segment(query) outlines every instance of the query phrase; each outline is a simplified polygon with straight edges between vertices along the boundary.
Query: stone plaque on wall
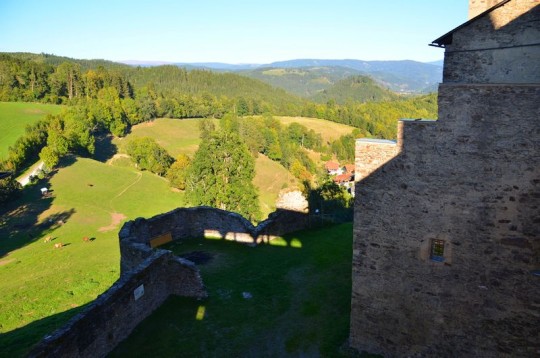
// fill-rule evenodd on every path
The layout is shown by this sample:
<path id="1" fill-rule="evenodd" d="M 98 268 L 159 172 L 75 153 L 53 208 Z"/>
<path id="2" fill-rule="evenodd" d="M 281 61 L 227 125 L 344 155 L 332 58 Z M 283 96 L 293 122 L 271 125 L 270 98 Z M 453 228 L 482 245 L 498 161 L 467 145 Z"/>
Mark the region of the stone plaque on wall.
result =
<path id="1" fill-rule="evenodd" d="M 133 292 L 134 296 L 134 299 L 137 300 L 144 295 L 144 285 L 142 284 L 136 288 Z"/>

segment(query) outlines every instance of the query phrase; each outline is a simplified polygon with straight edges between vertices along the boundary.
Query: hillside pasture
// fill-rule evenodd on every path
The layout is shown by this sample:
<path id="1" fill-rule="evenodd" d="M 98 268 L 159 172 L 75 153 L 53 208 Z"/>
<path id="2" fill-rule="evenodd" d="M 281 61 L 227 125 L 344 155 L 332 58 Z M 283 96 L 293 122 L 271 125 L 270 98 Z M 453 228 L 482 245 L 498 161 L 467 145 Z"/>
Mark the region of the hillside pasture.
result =
<path id="1" fill-rule="evenodd" d="M 298 180 L 286 169 L 280 164 L 259 153 L 255 165 L 256 174 L 253 183 L 258 188 L 261 211 L 263 214 L 263 218 L 265 218 L 276 209 L 275 204 L 281 190 L 288 188 L 292 189 L 298 187 Z"/>
<path id="2" fill-rule="evenodd" d="M 131 133 L 122 139 L 116 138 L 113 142 L 118 148 L 121 153 L 125 153 L 125 146 L 132 138 L 149 137 L 154 139 L 174 157 L 181 153 L 192 157 L 196 151 L 200 142 L 199 119 L 188 119 L 182 120 L 166 118 L 160 118 L 153 121 L 137 125 L 132 128 Z M 275 203 L 282 189 L 299 187 L 298 180 L 281 165 L 260 154 L 256 160 L 256 175 L 254 179 L 254 184 L 259 190 L 261 210 L 264 218 L 275 209 Z M 289 125 L 295 121 L 321 134 L 324 142 L 330 142 L 345 134 L 350 134 L 354 128 L 346 125 L 320 119 L 301 117 L 275 117 L 284 125 Z M 116 156 L 110 162 L 116 165 L 126 165 L 126 158 Z M 320 154 L 309 150 L 310 156 L 317 164 L 320 160 Z"/>
<path id="3" fill-rule="evenodd" d="M 46 334 L 63 324 L 82 307 L 110 287 L 119 276 L 119 255 L 118 232 L 123 222 L 140 217 L 148 217 L 171 210 L 184 204 L 183 194 L 171 190 L 166 180 L 147 172 L 139 172 L 132 168 L 118 167 L 83 158 L 71 158 L 72 163 L 67 163 L 49 180 L 25 187 L 22 198 L 2 210 L 0 224 L 0 315 L 0 356 L 21 356 Z M 40 188 L 45 186 L 50 189 L 50 195 L 41 197 Z M 55 248 L 60 242 L 63 247 Z"/>
<path id="4" fill-rule="evenodd" d="M 155 139 L 159 145 L 163 147 L 174 157 L 181 153 L 188 154 L 191 158 L 196 151 L 200 143 L 199 132 L 199 119 L 182 119 L 160 118 L 152 121 L 139 124 L 132 127 L 131 132 L 126 138 L 119 139 L 115 139 L 114 142 L 118 147 L 121 152 L 125 152 L 124 148 L 127 141 L 132 138 L 146 137 L 150 137 Z"/>
<path id="5" fill-rule="evenodd" d="M 276 116 L 275 118 L 279 120 L 283 125 L 289 125 L 295 122 L 303 125 L 309 129 L 313 129 L 317 133 L 321 134 L 324 143 L 329 143 L 332 141 L 337 139 L 343 135 L 351 134 L 354 129 L 354 127 L 322 119 L 303 117 L 290 117 Z"/>
<path id="6" fill-rule="evenodd" d="M 56 114 L 60 112 L 63 106 L 35 103 L 11 102 L 0 102 L 0 160 L 8 155 L 8 148 L 14 144 L 18 138 L 24 134 L 26 126 L 35 122 L 49 114 Z"/>

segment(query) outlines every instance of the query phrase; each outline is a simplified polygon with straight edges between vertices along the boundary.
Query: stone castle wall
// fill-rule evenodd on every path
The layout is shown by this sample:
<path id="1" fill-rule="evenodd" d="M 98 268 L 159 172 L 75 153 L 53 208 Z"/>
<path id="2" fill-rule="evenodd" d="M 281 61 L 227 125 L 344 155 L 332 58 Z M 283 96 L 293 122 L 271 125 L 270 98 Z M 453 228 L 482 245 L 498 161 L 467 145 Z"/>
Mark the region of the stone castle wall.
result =
<path id="1" fill-rule="evenodd" d="M 170 233 L 172 240 L 178 240 L 209 237 L 218 238 L 254 245 L 265 242 L 284 234 L 305 229 L 311 227 L 313 223 L 308 213 L 280 209 L 269 215 L 268 219 L 262 222 L 256 227 L 249 221 L 238 214 L 210 207 L 193 207 L 191 208 L 178 208 L 170 212 L 147 219 L 141 218 L 125 223 L 120 232 L 121 268 L 122 274 L 128 272 L 154 252 L 149 243 L 155 238 Z"/>
<path id="2" fill-rule="evenodd" d="M 540 85 L 458 85 L 442 84 L 439 89 L 439 121 L 401 121 L 399 127 L 399 155 L 357 185 L 355 212 L 353 260 L 353 282 L 351 324 L 351 347 L 388 356 L 532 356 L 540 351 L 537 328 L 540 324 L 538 304 L 540 281 L 534 272 L 540 268 L 540 111 Z M 429 259 L 432 239 L 444 240 L 444 262 L 436 262 Z"/>
<path id="3" fill-rule="evenodd" d="M 478 15 L 487 10 L 493 6 L 503 1 L 504 0 L 469 0 L 469 9 L 468 18 L 470 19 L 477 16 Z"/>
<path id="4" fill-rule="evenodd" d="M 364 138 L 356 140 L 355 153 L 355 181 L 360 181 L 367 177 L 387 162 L 394 158 L 400 151 L 400 149 L 395 141 L 385 140 L 367 139 Z"/>
<path id="5" fill-rule="evenodd" d="M 488 14 L 478 19 L 468 26 L 453 34 L 452 44 L 447 45 L 445 53 L 445 64 L 443 72 L 443 82 L 451 83 L 540 83 L 540 3 L 535 0 L 514 0 L 509 3 L 502 5 Z"/>
<path id="6" fill-rule="evenodd" d="M 122 276 L 112 287 L 94 301 L 79 314 L 71 319 L 65 326 L 46 337 L 30 353 L 28 357 L 103 357 L 113 350 L 119 342 L 128 337 L 131 332 L 142 320 L 148 316 L 157 308 L 172 294 L 189 297 L 200 298 L 206 297 L 206 292 L 197 268 L 191 262 L 174 256 L 171 252 L 161 250 L 156 251 L 127 275 Z"/>

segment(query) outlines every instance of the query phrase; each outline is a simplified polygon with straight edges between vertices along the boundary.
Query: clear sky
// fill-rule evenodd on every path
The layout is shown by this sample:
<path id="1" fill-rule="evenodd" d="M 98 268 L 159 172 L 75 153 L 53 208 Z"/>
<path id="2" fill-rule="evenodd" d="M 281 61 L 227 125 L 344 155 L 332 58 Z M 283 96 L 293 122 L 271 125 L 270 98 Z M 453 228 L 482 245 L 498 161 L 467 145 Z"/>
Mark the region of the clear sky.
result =
<path id="1" fill-rule="evenodd" d="M 134 60 L 185 62 L 267 63 L 275 61 L 305 58 L 330 59 L 397 60 L 409 59 L 426 62 L 443 58 L 443 50 L 427 46 L 432 41 L 467 20 L 468 0 L 313 0 L 159 0 L 0 0 L 0 52 L 21 52 L 46 53 L 83 59 Z"/>

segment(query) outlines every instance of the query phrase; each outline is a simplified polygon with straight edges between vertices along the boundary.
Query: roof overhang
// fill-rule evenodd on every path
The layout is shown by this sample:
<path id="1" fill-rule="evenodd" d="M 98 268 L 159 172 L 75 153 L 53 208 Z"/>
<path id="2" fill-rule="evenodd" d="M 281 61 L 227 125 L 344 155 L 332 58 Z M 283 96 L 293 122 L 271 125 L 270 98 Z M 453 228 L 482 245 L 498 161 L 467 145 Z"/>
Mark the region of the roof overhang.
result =
<path id="1" fill-rule="evenodd" d="M 448 45 L 452 43 L 453 38 L 453 34 L 457 31 L 467 26 L 478 19 L 488 14 L 497 8 L 502 6 L 513 0 L 504 0 L 490 8 L 457 27 L 440 37 L 434 40 L 429 46 L 439 47 L 440 48 L 444 48 Z"/>

